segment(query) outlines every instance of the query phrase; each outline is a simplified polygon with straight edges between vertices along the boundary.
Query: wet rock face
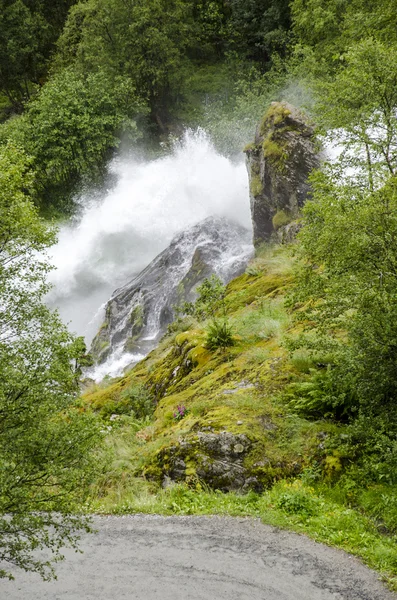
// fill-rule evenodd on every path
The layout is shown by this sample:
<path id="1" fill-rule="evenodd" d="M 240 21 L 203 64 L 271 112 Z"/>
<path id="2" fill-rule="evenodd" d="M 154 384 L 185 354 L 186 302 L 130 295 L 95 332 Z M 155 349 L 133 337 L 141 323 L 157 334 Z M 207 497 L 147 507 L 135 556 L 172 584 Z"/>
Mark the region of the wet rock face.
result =
<path id="1" fill-rule="evenodd" d="M 114 292 L 105 309 L 105 320 L 93 341 L 91 351 L 97 362 L 104 362 L 112 352 L 146 353 L 154 347 L 163 333 L 174 318 L 174 306 L 179 305 L 186 301 L 193 301 L 196 296 L 196 287 L 207 277 L 215 272 L 225 283 L 243 272 L 252 253 L 251 232 L 225 219 L 211 217 L 175 237 L 168 248 L 155 258 L 144 271 L 123 287 Z"/>
<path id="2" fill-rule="evenodd" d="M 255 246 L 268 241 L 278 232 L 281 239 L 285 238 L 282 232 L 292 222 L 298 218 L 300 209 L 305 202 L 310 191 L 308 176 L 313 169 L 318 168 L 320 163 L 318 150 L 315 145 L 314 130 L 301 113 L 294 106 L 284 103 L 272 103 L 256 132 L 255 141 L 245 149 L 250 183 L 250 200 Z"/>

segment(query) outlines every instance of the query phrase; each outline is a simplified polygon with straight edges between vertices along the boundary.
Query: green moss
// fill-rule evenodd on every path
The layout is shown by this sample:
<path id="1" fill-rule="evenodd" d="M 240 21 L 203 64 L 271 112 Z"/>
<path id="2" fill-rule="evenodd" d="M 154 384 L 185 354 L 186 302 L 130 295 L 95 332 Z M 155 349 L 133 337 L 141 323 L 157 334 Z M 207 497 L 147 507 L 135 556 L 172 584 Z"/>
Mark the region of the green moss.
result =
<path id="1" fill-rule="evenodd" d="M 275 230 L 277 230 L 282 227 L 290 223 L 293 219 L 292 215 L 287 211 L 285 210 L 280 210 L 275 213 L 275 214 L 272 219 L 272 223 Z"/>
<path id="2" fill-rule="evenodd" d="M 286 164 L 289 157 L 287 149 L 287 143 L 276 140 L 274 134 L 269 134 L 264 140 L 262 145 L 264 157 L 280 172 L 284 172 L 286 168 Z"/>
<path id="3" fill-rule="evenodd" d="M 261 123 L 260 130 L 260 135 L 265 135 L 268 130 L 272 127 L 277 126 L 284 122 L 291 113 L 282 103 L 273 102 L 270 106 L 264 116 Z"/>
<path id="4" fill-rule="evenodd" d="M 132 310 L 129 316 L 129 322 L 131 326 L 131 337 L 134 338 L 139 335 L 141 331 L 144 324 L 144 308 L 141 304 L 137 304 Z"/>
<path id="5" fill-rule="evenodd" d="M 259 175 L 254 175 L 251 177 L 250 186 L 250 191 L 252 195 L 252 196 L 256 197 L 260 195 L 263 191 L 263 188 L 261 180 Z"/>
<path id="6" fill-rule="evenodd" d="M 122 392 L 127 388 L 130 382 L 127 377 L 123 377 L 123 378 L 113 381 L 109 384 L 103 383 L 99 385 L 96 385 L 89 389 L 83 396 L 83 405 L 87 408 L 91 408 L 97 412 L 106 406 L 106 404 L 120 401 Z"/>
<path id="7" fill-rule="evenodd" d="M 256 149 L 256 146 L 254 142 L 251 142 L 246 145 L 243 150 L 244 153 L 248 153 Z"/>

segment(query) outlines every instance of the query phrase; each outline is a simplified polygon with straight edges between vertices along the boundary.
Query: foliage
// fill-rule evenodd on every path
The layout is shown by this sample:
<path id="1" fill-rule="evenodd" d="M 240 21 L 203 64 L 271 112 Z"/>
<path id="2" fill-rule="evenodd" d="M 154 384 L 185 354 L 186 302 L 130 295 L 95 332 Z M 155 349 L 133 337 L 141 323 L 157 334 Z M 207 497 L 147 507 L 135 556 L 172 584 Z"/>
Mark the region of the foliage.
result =
<path id="1" fill-rule="evenodd" d="M 397 390 L 394 368 L 397 333 L 394 326 L 395 321 L 396 265 L 397 248 L 394 242 L 396 232 L 396 191 L 394 179 L 377 192 L 365 191 L 349 184 L 336 184 L 325 174 L 318 174 L 314 180 L 314 200 L 306 205 L 304 212 L 305 226 L 300 236 L 304 261 L 295 300 L 306 302 L 305 308 L 300 314 L 301 318 L 308 319 L 317 329 L 318 337 L 314 339 L 314 346 L 334 355 L 331 376 L 340 397 L 340 401 L 348 411 L 356 411 L 360 408 L 370 413 L 389 409 L 393 421 L 393 399 Z M 337 383 L 337 379 L 344 382 L 345 392 Z"/>
<path id="2" fill-rule="evenodd" d="M 288 32 L 290 28 L 290 9 L 288 0 L 231 0 L 229 3 L 231 12 L 229 23 L 234 47 L 248 58 L 257 62 L 262 66 L 269 62 L 273 53 L 285 53 L 288 39 Z"/>
<path id="3" fill-rule="evenodd" d="M 84 177 L 92 177 L 108 154 L 109 149 L 117 147 L 122 134 L 135 141 L 139 135 L 136 123 L 132 117 L 145 109 L 137 102 L 133 86 L 128 79 L 119 77 L 111 81 L 102 70 L 84 77 L 70 69 L 66 69 L 54 76 L 30 104 L 26 113 L 23 117 L 3 126 L 3 140 L 12 139 L 23 144 L 26 150 L 34 158 L 34 167 L 37 172 L 35 185 L 38 196 L 47 207 L 60 202 L 56 194 L 58 189 L 64 190 L 65 186 L 78 183 Z"/>
<path id="4" fill-rule="evenodd" d="M 153 397 L 143 385 L 139 384 L 132 384 L 121 394 L 121 400 L 127 401 L 127 405 L 131 414 L 137 419 L 143 419 L 146 417 L 152 416 L 155 407 Z"/>
<path id="5" fill-rule="evenodd" d="M 276 507 L 288 514 L 298 514 L 309 517 L 317 513 L 317 499 L 307 490 L 300 486 L 291 484 L 293 485 L 286 485 L 284 491 L 276 495 Z"/>
<path id="6" fill-rule="evenodd" d="M 317 109 L 318 121 L 330 129 L 329 137 L 343 146 L 345 162 L 341 165 L 345 168 L 355 169 L 356 178 L 367 177 L 367 187 L 373 190 L 382 185 L 386 177 L 397 174 L 397 129 L 395 125 L 395 116 L 397 108 L 397 95 L 395 82 L 397 78 L 397 45 L 378 41 L 371 38 L 358 42 L 345 53 L 341 69 L 331 80 L 318 83 L 317 87 L 319 98 Z"/>
<path id="7" fill-rule="evenodd" d="M 30 104 L 28 114 L 30 139 L 26 143 L 35 157 L 37 168 L 45 172 L 45 177 L 57 181 L 63 181 L 72 175 L 84 175 L 96 166 L 107 150 L 118 145 L 118 137 L 115 133 L 130 133 L 136 136 L 136 123 L 128 120 L 128 115 L 137 111 L 139 107 L 136 101 L 134 89 L 129 80 L 120 78 L 110 81 L 103 71 L 88 75 L 85 81 L 72 70 L 65 70 L 54 77 L 43 89 L 39 97 Z"/>
<path id="8" fill-rule="evenodd" d="M 233 336 L 233 332 L 231 327 L 226 319 L 220 321 L 214 318 L 210 323 L 207 328 L 207 332 L 205 344 L 205 347 L 211 351 L 219 349 L 223 350 L 234 345 L 235 341 Z"/>
<path id="9" fill-rule="evenodd" d="M 54 241 L 54 233 L 40 221 L 28 195 L 34 176 L 30 168 L 30 160 L 20 148 L 8 144 L 0 149 L 0 305 L 0 549 L 0 559 L 6 562 L 0 576 L 12 576 L 9 569 L 13 566 L 36 571 L 46 578 L 52 575 L 51 561 L 60 559 L 62 545 L 76 545 L 78 529 L 88 529 L 87 520 L 70 512 L 84 497 L 91 479 L 94 465 L 92 449 L 98 442 L 98 433 L 93 416 L 80 414 L 74 403 L 78 390 L 78 369 L 86 350 L 80 339 L 74 340 L 61 323 L 59 317 L 42 303 L 48 288 L 46 277 L 49 267 L 44 255 L 46 247 Z M 46 548 L 54 554 L 50 561 L 33 551 Z"/>
<path id="10" fill-rule="evenodd" d="M 4 92 L 10 101 L 15 111 L 21 111 L 25 102 L 30 98 L 34 85 L 41 83 L 42 79 L 46 74 L 48 59 L 63 25 L 68 10 L 74 0 L 64 0 L 54 3 L 50 0 L 42 0 L 35 2 L 28 0 L 1 0 L 0 5 L 0 90 Z"/>
<path id="11" fill-rule="evenodd" d="M 170 103 L 176 96 L 187 61 L 186 50 L 191 42 L 191 32 L 189 28 L 191 9 L 189 3 L 176 0 L 171 3 L 161 0 L 139 0 L 135 2 L 125 2 L 121 0 L 90 0 L 86 2 L 79 2 L 71 11 L 58 45 L 59 49 L 58 64 L 75 67 L 83 72 L 93 73 L 99 68 L 103 68 L 117 76 L 128 77 L 139 92 L 140 99 L 149 101 L 153 118 L 161 129 Z"/>
<path id="12" fill-rule="evenodd" d="M 197 289 L 198 297 L 195 304 L 195 313 L 202 318 L 212 315 L 212 316 L 220 309 L 224 309 L 224 301 L 226 289 L 220 278 L 213 274 L 210 278 L 206 278 L 203 282 Z"/>
<path id="13" fill-rule="evenodd" d="M 321 69 L 338 70 L 340 66 L 340 58 L 349 47 L 359 41 L 370 36 L 380 41 L 396 42 L 396 22 L 395 1 L 383 0 L 377 0 L 377 2 L 369 3 L 364 0 L 354 0 L 347 2 L 340 0 L 293 0 L 291 5 L 293 28 L 296 38 L 300 44 L 312 48 Z"/>
<path id="14" fill-rule="evenodd" d="M 226 288 L 219 277 L 214 274 L 210 278 L 206 278 L 201 285 L 197 287 L 198 298 L 195 303 L 190 303 L 186 302 L 176 311 L 180 313 L 191 315 L 200 320 L 212 317 L 207 329 L 205 347 L 210 350 L 221 349 L 234 345 L 234 340 L 231 327 L 226 318 L 226 309 L 225 300 Z M 219 320 L 215 317 L 220 310 L 223 314 L 223 319 Z"/>
<path id="15" fill-rule="evenodd" d="M 225 314 L 225 306 L 224 301 L 226 289 L 220 278 L 213 273 L 210 278 L 205 278 L 200 286 L 197 287 L 196 291 L 198 296 L 195 302 L 185 302 L 181 307 L 177 307 L 176 310 L 177 314 L 181 315 L 189 315 L 201 320 L 209 317 L 210 316 L 214 317 L 217 312 L 221 309 Z"/>

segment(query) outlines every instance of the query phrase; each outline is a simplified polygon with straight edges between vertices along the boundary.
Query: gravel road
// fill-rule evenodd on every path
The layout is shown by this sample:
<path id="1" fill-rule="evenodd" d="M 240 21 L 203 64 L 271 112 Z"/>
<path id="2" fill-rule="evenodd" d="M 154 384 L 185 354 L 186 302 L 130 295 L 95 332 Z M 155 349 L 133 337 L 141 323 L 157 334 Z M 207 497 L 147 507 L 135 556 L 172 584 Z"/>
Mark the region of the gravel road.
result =
<path id="1" fill-rule="evenodd" d="M 265 526 L 256 520 L 213 517 L 165 517 L 136 515 L 136 516 L 95 518 L 98 534 L 84 537 L 82 544 L 83 555 L 68 551 L 66 560 L 58 566 L 58 582 L 43 583 L 37 575 L 18 573 L 15 582 L 0 580 L 0 600 L 7 600 L 265 600 L 397 600 L 397 595 L 387 591 L 378 580 L 376 574 L 349 555 L 316 543 L 302 536 Z"/>

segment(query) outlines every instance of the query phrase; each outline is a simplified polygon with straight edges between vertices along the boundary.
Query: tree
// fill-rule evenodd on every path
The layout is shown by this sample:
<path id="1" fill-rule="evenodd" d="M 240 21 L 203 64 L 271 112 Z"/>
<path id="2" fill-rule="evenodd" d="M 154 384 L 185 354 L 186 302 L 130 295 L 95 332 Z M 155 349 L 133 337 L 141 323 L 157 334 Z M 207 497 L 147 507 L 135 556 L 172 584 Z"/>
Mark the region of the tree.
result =
<path id="1" fill-rule="evenodd" d="M 329 71 L 339 70 L 341 57 L 353 44 L 370 37 L 379 41 L 391 43 L 396 42 L 397 23 L 396 0 L 378 0 L 370 3 L 363 0 L 351 0 L 347 2 L 343 0 L 293 0 L 291 7 L 293 30 L 295 39 L 299 44 L 312 49 L 318 62 L 324 62 L 323 66 Z"/>
<path id="2" fill-rule="evenodd" d="M 291 22 L 289 0 L 230 0 L 229 4 L 231 13 L 229 21 L 234 41 L 234 46 L 240 54 L 251 60 L 257 61 L 263 67 L 271 61 L 272 52 L 277 52 L 285 54 Z"/>
<path id="3" fill-rule="evenodd" d="M 353 416 L 359 414 L 374 417 L 387 413 L 391 424 L 397 425 L 395 399 L 397 392 L 397 310 L 395 300 L 397 293 L 397 189 L 395 178 L 391 178 L 376 192 L 337 178 L 335 171 L 326 173 L 317 173 L 313 178 L 313 199 L 304 208 L 304 226 L 300 235 L 302 268 L 293 300 L 302 304 L 298 319 L 310 324 L 310 332 L 297 342 L 310 348 L 329 369 L 324 373 L 331 381 L 328 400 L 323 397 L 321 401 L 324 407 L 328 402 L 328 412 Z"/>
<path id="4" fill-rule="evenodd" d="M 105 0 L 90 0 L 76 4 L 71 11 L 58 45 L 59 49 L 58 64 L 79 68 L 84 72 L 94 72 L 98 67 L 112 74 L 130 78 L 141 99 L 149 103 L 152 118 L 163 132 L 165 130 L 164 123 L 171 105 L 177 96 L 189 62 L 186 55 L 186 50 L 192 42 L 191 16 L 192 12 L 190 3 L 182 0 Z"/>
<path id="5" fill-rule="evenodd" d="M 0 87 L 16 110 L 22 110 L 23 103 L 30 97 L 29 85 L 31 80 L 35 78 L 40 60 L 39 49 L 40 44 L 38 31 L 39 23 L 21 0 L 16 1 L 12 3 L 2 0 L 0 4 Z"/>
<path id="6" fill-rule="evenodd" d="M 44 305 L 43 299 L 48 290 L 46 275 L 50 267 L 45 257 L 45 249 L 55 241 L 55 233 L 41 222 L 28 194 L 34 182 L 29 160 L 21 149 L 10 144 L 0 148 L 0 314 L 0 559 L 7 564 L 0 572 L 0 576 L 12 577 L 12 566 L 38 572 L 46 579 L 53 574 L 52 563 L 60 559 L 62 545 L 76 546 L 79 530 L 89 530 L 88 520 L 78 513 L 78 507 L 85 497 L 95 466 L 93 449 L 98 442 L 98 430 L 93 418 L 80 412 L 75 403 L 78 392 L 78 378 L 74 368 L 80 364 L 85 351 L 80 339 L 75 340 L 60 321 L 59 317 Z M 43 558 L 38 549 L 48 550 L 51 555 Z"/>
<path id="7" fill-rule="evenodd" d="M 388 176 L 397 174 L 397 128 L 395 123 L 397 112 L 397 44 L 388 44 L 369 38 L 352 45 L 343 57 L 342 66 L 337 74 L 332 79 L 318 83 L 319 102 L 317 108 L 318 119 L 328 128 L 328 136 L 338 142 L 343 144 L 347 161 L 346 166 L 357 168 L 359 176 L 366 175 L 368 187 L 373 190 L 384 182 Z"/>
<path id="8" fill-rule="evenodd" d="M 27 121 L 30 130 L 26 145 L 28 150 L 35 158 L 35 166 L 40 176 L 47 180 L 64 182 L 70 178 L 84 175 L 96 168 L 108 150 L 117 146 L 122 133 L 131 135 L 134 140 L 137 136 L 137 128 L 132 116 L 144 108 L 136 101 L 135 90 L 130 80 L 120 77 L 109 79 L 103 71 L 90 74 L 85 78 L 71 69 L 65 69 L 53 77 L 43 88 L 40 94 L 29 106 Z"/>
<path id="9" fill-rule="evenodd" d="M 37 174 L 35 181 L 36 196 L 42 208 L 48 211 L 61 213 L 69 210 L 69 198 L 82 179 L 93 180 L 101 170 L 111 151 L 117 147 L 122 137 L 135 141 L 140 135 L 137 125 L 136 118 L 145 113 L 145 106 L 137 100 L 135 90 L 130 79 L 119 76 L 111 77 L 99 70 L 86 76 L 71 68 L 66 68 L 55 74 L 28 105 L 24 115 L 13 119 L 3 125 L 0 132 L 0 138 L 6 141 L 10 139 L 22 146 L 33 158 L 34 168 Z"/>
<path id="10" fill-rule="evenodd" d="M 54 48 L 54 44 L 61 31 L 68 11 L 74 0 L 61 0 L 54 3 L 47 0 L 0 0 L 0 89 L 5 93 L 15 110 L 20 112 L 25 104 L 29 99 L 34 88 L 33 84 L 39 84 L 46 75 L 50 55 Z"/>

